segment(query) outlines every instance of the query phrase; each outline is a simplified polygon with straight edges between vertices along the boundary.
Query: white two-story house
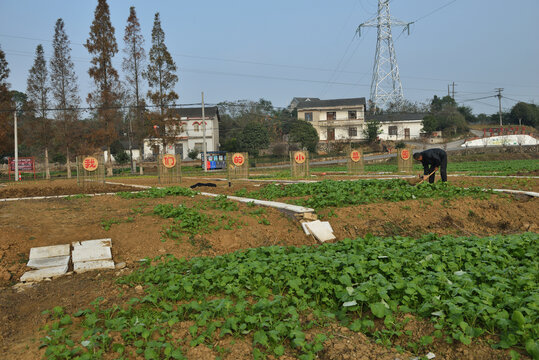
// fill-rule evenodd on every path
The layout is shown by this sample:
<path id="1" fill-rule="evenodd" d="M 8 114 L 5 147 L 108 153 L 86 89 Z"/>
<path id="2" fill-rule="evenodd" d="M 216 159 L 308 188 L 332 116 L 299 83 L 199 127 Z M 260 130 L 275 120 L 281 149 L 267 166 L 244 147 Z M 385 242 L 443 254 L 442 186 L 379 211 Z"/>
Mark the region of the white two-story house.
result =
<path id="1" fill-rule="evenodd" d="M 158 139 L 152 138 L 148 138 L 144 140 L 144 158 L 148 159 L 162 153 L 177 155 L 181 155 L 182 159 L 187 159 L 189 151 L 194 150 L 201 152 L 203 151 L 204 135 L 205 133 L 206 151 L 217 151 L 219 148 L 219 113 L 217 107 L 205 107 L 204 119 L 202 119 L 202 108 L 197 108 L 184 108 L 174 109 L 174 116 L 172 119 L 174 123 L 175 142 L 167 145 L 164 152 L 162 148 L 162 144 Z M 172 129 L 167 129 L 167 131 L 172 131 Z"/>
<path id="2" fill-rule="evenodd" d="M 304 120 L 312 124 L 317 131 L 321 141 L 327 141 L 346 140 L 350 141 L 359 140 L 363 138 L 362 130 L 365 123 L 365 111 L 366 103 L 365 98 L 356 98 L 324 100 L 316 98 L 294 98 L 291 104 L 291 106 L 297 109 L 297 115 L 299 120 Z"/>

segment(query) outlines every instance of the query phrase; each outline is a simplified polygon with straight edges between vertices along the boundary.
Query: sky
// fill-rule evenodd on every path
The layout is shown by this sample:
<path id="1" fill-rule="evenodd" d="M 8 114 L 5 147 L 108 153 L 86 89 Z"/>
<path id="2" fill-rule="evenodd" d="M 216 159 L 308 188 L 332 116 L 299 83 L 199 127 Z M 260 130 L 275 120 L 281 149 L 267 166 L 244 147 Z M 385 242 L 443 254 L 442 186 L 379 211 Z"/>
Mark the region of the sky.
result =
<path id="1" fill-rule="evenodd" d="M 124 48 L 123 37 L 130 6 L 135 6 L 145 40 L 146 52 L 150 47 L 154 14 L 159 11 L 166 38 L 165 42 L 178 68 L 179 81 L 176 86 L 180 104 L 200 103 L 202 91 L 207 105 L 225 101 L 267 99 L 278 107 L 286 107 L 294 97 L 317 97 L 323 99 L 362 97 L 369 98 L 377 35 L 375 28 L 364 28 L 359 36 L 355 33 L 358 25 L 376 17 L 378 0 L 251 0 L 207 1 L 139 0 L 109 0 L 111 18 L 119 48 Z M 412 23 L 409 34 L 400 27 L 393 27 L 393 38 L 405 99 L 415 102 L 426 102 L 435 95 L 444 96 L 448 94 L 448 84 L 455 83 L 455 98 L 459 104 L 470 106 L 475 114 L 481 113 L 492 114 L 498 112 L 497 88 L 503 88 L 502 109 L 508 112 L 517 101 L 539 103 L 539 41 L 538 0 L 391 0 L 390 9 L 392 18 Z M 34 61 L 36 45 L 43 44 L 47 60 L 52 53 L 52 41 L 56 19 L 62 18 L 72 46 L 72 56 L 79 82 L 80 97 L 84 100 L 94 85 L 88 74 L 90 56 L 82 44 L 86 42 L 98 0 L 0 0 L 0 48 L 5 52 L 10 72 L 9 82 L 13 90 L 25 91 L 28 73 Z M 123 54 L 121 50 L 113 60 L 113 64 L 120 72 Z"/>

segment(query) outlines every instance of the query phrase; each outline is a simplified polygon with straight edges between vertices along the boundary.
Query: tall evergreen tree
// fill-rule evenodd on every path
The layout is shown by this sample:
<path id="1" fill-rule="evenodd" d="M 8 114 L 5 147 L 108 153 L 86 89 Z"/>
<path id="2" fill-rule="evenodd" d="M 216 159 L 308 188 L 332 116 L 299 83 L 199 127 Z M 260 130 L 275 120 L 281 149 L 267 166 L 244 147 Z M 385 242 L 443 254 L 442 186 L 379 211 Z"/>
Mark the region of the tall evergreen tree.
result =
<path id="1" fill-rule="evenodd" d="M 47 115 L 47 110 L 49 103 L 49 90 L 47 65 L 45 60 L 43 47 L 40 43 L 36 49 L 36 55 L 32 68 L 30 69 L 27 81 L 27 96 L 28 106 L 31 113 L 31 117 L 28 125 L 31 127 L 32 131 L 28 132 L 31 145 L 44 149 L 45 165 L 46 178 L 50 180 L 49 161 L 48 152 L 52 135 L 51 122 Z"/>
<path id="2" fill-rule="evenodd" d="M 13 149 L 13 117 L 12 112 L 0 111 L 0 155 L 5 154 L 9 154 Z M 10 71 L 8 67 L 8 63 L 5 57 L 5 54 L 0 47 L 0 109 L 3 110 L 13 108 L 11 100 L 11 95 L 9 89 L 10 85 L 7 81 Z"/>
<path id="3" fill-rule="evenodd" d="M 71 51 L 70 42 L 64 28 L 64 21 L 60 18 L 56 21 L 53 42 L 53 56 L 50 62 L 51 93 L 54 107 L 60 109 L 54 113 L 55 118 L 57 121 L 55 128 L 56 138 L 59 144 L 66 149 L 66 165 L 68 178 L 71 178 L 71 171 L 70 152 L 76 146 L 73 135 L 73 131 L 79 126 L 77 121 L 79 114 L 77 109 L 80 103 L 78 92 L 77 77 L 74 70 L 74 65 L 71 59 Z"/>
<path id="4" fill-rule="evenodd" d="M 144 38 L 141 33 L 141 28 L 136 14 L 135 7 L 131 6 L 124 37 L 125 46 L 123 50 L 125 55 L 123 61 L 123 69 L 126 75 L 126 82 L 129 89 L 129 99 L 133 106 L 132 111 L 129 112 L 129 131 L 130 143 L 134 141 L 139 144 L 139 149 L 143 148 L 142 139 L 147 135 L 145 130 L 143 118 L 144 106 L 144 100 L 142 94 L 141 87 L 142 73 L 146 58 L 144 47 Z M 132 123 L 131 119 L 132 115 L 135 119 Z"/>
<path id="5" fill-rule="evenodd" d="M 96 89 L 88 95 L 87 100 L 90 105 L 97 108 L 96 114 L 101 127 L 94 134 L 95 139 L 99 144 L 107 146 L 107 154 L 108 176 L 112 175 L 111 151 L 110 146 L 117 138 L 117 127 L 121 120 L 121 115 L 117 107 L 119 103 L 121 96 L 119 77 L 118 73 L 112 64 L 112 59 L 118 51 L 118 47 L 115 37 L 115 30 L 111 23 L 109 7 L 106 0 L 98 0 L 98 4 L 95 10 L 94 17 L 90 30 L 89 37 L 84 45 L 93 57 L 91 61 L 92 65 L 88 72 L 90 76 L 94 81 Z"/>
<path id="6" fill-rule="evenodd" d="M 178 80 L 176 73 L 177 68 L 165 44 L 165 34 L 162 28 L 159 13 L 156 12 L 152 32 L 152 46 L 149 52 L 150 62 L 144 75 L 148 82 L 149 87 L 148 96 L 150 100 L 159 110 L 158 114 L 154 114 L 152 121 L 155 129 L 159 129 L 158 135 L 165 150 L 167 143 L 173 142 L 176 136 L 182 131 L 180 124 L 165 124 L 165 120 L 173 117 L 170 111 L 170 107 L 179 97 L 174 88 Z"/>

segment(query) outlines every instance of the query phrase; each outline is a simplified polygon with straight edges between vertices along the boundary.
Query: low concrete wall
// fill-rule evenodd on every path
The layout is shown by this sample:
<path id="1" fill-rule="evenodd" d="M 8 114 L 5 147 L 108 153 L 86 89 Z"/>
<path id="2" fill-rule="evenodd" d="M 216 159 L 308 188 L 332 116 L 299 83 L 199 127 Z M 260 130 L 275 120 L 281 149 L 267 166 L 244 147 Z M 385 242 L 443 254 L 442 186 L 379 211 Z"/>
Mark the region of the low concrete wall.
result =
<path id="1" fill-rule="evenodd" d="M 535 153 L 539 152 L 539 145 L 528 145 L 524 146 L 494 146 L 484 147 L 476 148 L 478 147 L 470 148 L 466 148 L 455 150 L 450 151 L 450 155 L 458 155 L 481 154 L 506 153 Z"/>

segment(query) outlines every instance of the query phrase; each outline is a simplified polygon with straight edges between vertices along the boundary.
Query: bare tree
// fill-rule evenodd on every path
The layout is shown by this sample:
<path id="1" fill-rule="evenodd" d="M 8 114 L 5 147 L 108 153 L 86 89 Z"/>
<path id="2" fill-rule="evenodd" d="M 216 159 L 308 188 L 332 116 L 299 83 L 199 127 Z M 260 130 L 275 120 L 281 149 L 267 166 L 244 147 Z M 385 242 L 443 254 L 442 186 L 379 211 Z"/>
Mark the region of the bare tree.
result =
<path id="1" fill-rule="evenodd" d="M 125 55 L 123 60 L 122 67 L 125 72 L 127 89 L 129 95 L 128 98 L 135 108 L 128 112 L 129 119 L 128 124 L 128 133 L 130 144 L 130 151 L 132 171 L 134 171 L 133 166 L 132 142 L 135 141 L 139 144 L 139 148 L 143 149 L 142 141 L 146 134 L 143 117 L 144 107 L 144 101 L 141 95 L 141 83 L 143 68 L 145 63 L 146 57 L 144 49 L 144 39 L 141 33 L 140 25 L 136 14 L 135 7 L 131 6 L 124 37 L 125 47 L 123 50 Z M 135 119 L 133 131 L 132 115 Z"/>
<path id="2" fill-rule="evenodd" d="M 45 60 L 43 47 L 40 43 L 36 49 L 36 55 L 32 68 L 30 69 L 27 81 L 27 95 L 28 107 L 31 113 L 31 117 L 28 125 L 31 127 L 32 131 L 27 132 L 33 145 L 44 149 L 45 167 L 46 178 L 50 179 L 49 161 L 48 150 L 50 145 L 52 134 L 52 126 L 51 121 L 47 116 L 47 110 L 49 103 L 48 95 L 49 91 L 47 65 Z"/>
<path id="3" fill-rule="evenodd" d="M 70 42 L 64 28 L 64 21 L 60 18 L 56 21 L 53 42 L 53 49 L 54 53 L 50 62 L 51 76 L 51 90 L 54 107 L 60 110 L 54 113 L 57 123 L 55 128 L 56 138 L 60 145 L 66 149 L 66 159 L 67 177 L 71 179 L 71 171 L 70 152 L 74 147 L 73 129 L 76 125 L 79 114 L 77 109 L 80 103 L 78 92 L 77 78 L 74 69 L 74 65 L 71 59 L 71 51 Z"/>
<path id="4" fill-rule="evenodd" d="M 159 13 L 156 12 L 152 32 L 152 46 L 149 52 L 150 62 L 144 75 L 148 82 L 149 87 L 148 96 L 150 100 L 155 106 L 159 108 L 159 112 L 152 115 L 152 122 L 156 131 L 156 137 L 160 139 L 164 150 L 167 144 L 174 141 L 176 137 L 182 130 L 179 118 L 177 124 L 170 122 L 166 123 L 167 118 L 171 119 L 172 115 L 170 111 L 170 107 L 179 97 L 174 88 L 178 80 L 176 73 L 177 68 L 165 44 L 165 34 L 162 28 Z"/>
<path id="5" fill-rule="evenodd" d="M 93 55 L 91 62 L 92 65 L 88 72 L 90 76 L 94 81 L 96 89 L 88 95 L 87 100 L 90 105 L 95 107 L 97 118 L 100 124 L 100 128 L 94 132 L 94 137 L 97 142 L 107 146 L 107 171 L 109 176 L 112 176 L 111 150 L 111 145 L 118 136 L 117 129 L 118 125 L 121 121 L 121 115 L 118 109 L 120 98 L 121 100 L 119 77 L 118 73 L 112 64 L 112 59 L 118 51 L 118 48 L 115 37 L 115 30 L 111 23 L 109 7 L 106 0 L 99 0 L 94 15 L 94 19 L 91 26 L 89 36 L 85 45 L 89 53 Z"/>

